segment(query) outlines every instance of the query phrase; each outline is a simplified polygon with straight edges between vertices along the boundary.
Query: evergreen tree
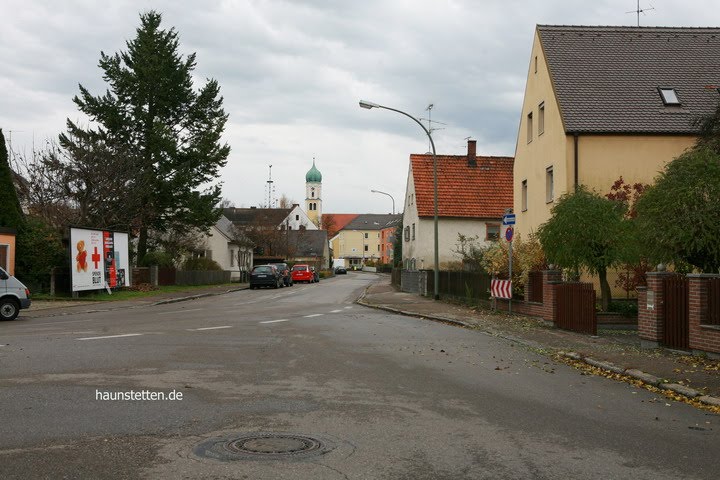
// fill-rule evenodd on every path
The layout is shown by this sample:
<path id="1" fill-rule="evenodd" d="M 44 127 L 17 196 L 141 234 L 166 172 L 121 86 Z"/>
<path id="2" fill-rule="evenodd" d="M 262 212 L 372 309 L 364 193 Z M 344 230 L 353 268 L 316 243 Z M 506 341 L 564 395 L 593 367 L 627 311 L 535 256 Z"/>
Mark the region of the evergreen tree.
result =
<path id="1" fill-rule="evenodd" d="M 21 227 L 24 219 L 13 180 L 13 173 L 9 164 L 8 152 L 5 143 L 5 138 L 0 128 L 0 226 L 10 227 L 17 229 Z"/>
<path id="2" fill-rule="evenodd" d="M 80 95 L 73 98 L 79 109 L 97 125 L 96 129 L 83 129 L 68 119 L 67 133 L 60 136 L 60 144 L 69 151 L 83 151 L 86 144 L 103 145 L 111 152 L 119 152 L 131 159 L 132 167 L 119 169 L 114 174 L 121 176 L 126 189 L 127 199 L 114 206 L 118 209 L 134 209 L 131 225 L 139 230 L 138 258 L 142 258 L 147 251 L 149 231 L 164 232 L 172 228 L 209 228 L 219 217 L 220 186 L 216 185 L 201 191 L 201 187 L 216 179 L 230 152 L 230 147 L 220 141 L 228 117 L 224 111 L 217 81 L 211 79 L 198 91 L 193 90 L 192 73 L 196 66 L 195 53 L 184 58 L 178 53 L 179 41 L 175 28 L 161 29 L 161 14 L 152 11 L 140 15 L 141 24 L 134 39 L 127 42 L 127 51 L 110 55 L 101 52 L 99 65 L 110 88 L 103 96 L 94 96 L 80 84 Z"/>

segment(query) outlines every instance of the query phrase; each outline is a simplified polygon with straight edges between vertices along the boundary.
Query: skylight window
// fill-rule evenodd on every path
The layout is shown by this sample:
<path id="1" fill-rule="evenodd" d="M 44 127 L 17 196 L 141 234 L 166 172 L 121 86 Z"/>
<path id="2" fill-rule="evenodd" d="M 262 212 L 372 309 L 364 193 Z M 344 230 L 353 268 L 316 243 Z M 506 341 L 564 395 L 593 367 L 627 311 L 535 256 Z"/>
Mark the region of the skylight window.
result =
<path id="1" fill-rule="evenodd" d="M 680 105 L 680 101 L 674 88 L 659 88 L 660 94 L 665 105 Z"/>

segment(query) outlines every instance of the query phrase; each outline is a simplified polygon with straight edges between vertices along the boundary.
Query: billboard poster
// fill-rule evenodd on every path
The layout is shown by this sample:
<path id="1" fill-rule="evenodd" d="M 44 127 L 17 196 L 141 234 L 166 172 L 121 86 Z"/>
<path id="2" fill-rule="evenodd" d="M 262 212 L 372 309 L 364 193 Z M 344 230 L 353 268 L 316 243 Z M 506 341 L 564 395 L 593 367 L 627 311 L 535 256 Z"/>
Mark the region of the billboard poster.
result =
<path id="1" fill-rule="evenodd" d="M 70 244 L 72 291 L 94 290 L 129 285 L 127 273 L 129 267 L 128 262 L 128 237 L 126 233 L 87 229 L 70 228 Z"/>

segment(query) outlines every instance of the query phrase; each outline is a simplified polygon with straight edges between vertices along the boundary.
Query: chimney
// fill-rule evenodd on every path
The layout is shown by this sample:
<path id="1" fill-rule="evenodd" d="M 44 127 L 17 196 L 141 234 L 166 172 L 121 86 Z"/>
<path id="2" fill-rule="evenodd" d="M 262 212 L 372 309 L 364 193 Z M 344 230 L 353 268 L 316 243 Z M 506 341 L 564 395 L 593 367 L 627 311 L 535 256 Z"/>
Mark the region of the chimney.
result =
<path id="1" fill-rule="evenodd" d="M 468 139 L 467 146 L 468 144 L 468 150 L 467 154 L 468 164 L 469 167 L 477 167 L 476 154 L 476 140 L 472 140 Z"/>

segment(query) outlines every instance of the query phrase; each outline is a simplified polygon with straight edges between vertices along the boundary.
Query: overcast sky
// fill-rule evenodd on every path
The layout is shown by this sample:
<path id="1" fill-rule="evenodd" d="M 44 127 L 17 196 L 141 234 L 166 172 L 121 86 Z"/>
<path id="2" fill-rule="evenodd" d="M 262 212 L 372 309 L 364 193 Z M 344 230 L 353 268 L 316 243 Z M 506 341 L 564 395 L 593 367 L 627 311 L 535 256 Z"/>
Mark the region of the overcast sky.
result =
<path id="1" fill-rule="evenodd" d="M 67 118 L 85 123 L 72 101 L 80 83 L 97 96 L 106 90 L 98 64 L 101 51 L 110 54 L 126 49 L 125 42 L 134 38 L 140 13 L 153 9 L 163 14 L 163 25 L 179 31 L 182 54 L 197 53 L 196 88 L 210 78 L 218 79 L 229 119 L 224 139 L 233 149 L 222 173 L 223 195 L 240 207 L 266 204 L 266 184 L 271 163 L 277 199 L 283 194 L 304 206 L 304 177 L 314 159 L 323 176 L 323 211 L 335 213 L 389 213 L 393 205 L 387 196 L 369 192 L 373 188 L 393 195 L 398 211 L 402 210 L 409 154 L 429 151 L 427 137 L 413 121 L 391 111 L 359 109 L 358 100 L 364 99 L 403 110 L 419 118 L 429 118 L 428 105 L 433 104 L 432 115 L 436 148 L 439 154 L 463 154 L 466 150 L 466 136 L 477 140 L 479 155 L 513 155 L 535 24 L 636 25 L 636 0 L 540 0 L 347 0 L 186 1 L 2 0 L 0 7 L 0 125 L 15 151 L 27 152 L 62 133 Z M 643 26 L 720 26 L 720 10 L 715 0 L 641 0 L 641 8 L 655 7 L 639 17 Z"/>

